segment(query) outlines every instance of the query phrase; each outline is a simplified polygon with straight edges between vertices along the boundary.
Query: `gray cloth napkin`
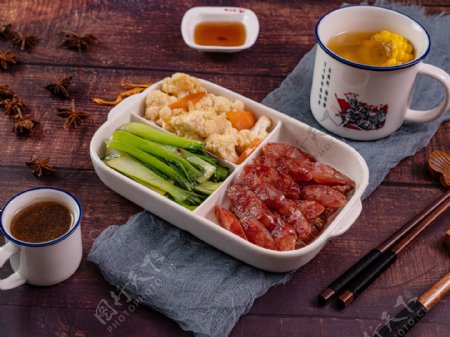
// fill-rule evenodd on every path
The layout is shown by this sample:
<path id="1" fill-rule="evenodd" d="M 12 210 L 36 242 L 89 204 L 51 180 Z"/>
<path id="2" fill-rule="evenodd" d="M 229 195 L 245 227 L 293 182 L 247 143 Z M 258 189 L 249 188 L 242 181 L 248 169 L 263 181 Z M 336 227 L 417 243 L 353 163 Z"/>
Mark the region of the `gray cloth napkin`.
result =
<path id="1" fill-rule="evenodd" d="M 138 302 L 149 306 L 176 321 L 184 330 L 193 331 L 196 336 L 224 337 L 228 335 L 242 314 L 247 313 L 255 300 L 273 286 L 287 283 L 292 273 L 279 274 L 264 272 L 249 266 L 221 252 L 148 212 L 143 210 L 121 226 L 109 226 L 95 241 L 87 259 L 98 265 L 107 281 Z M 358 142 L 342 139 L 358 150 L 367 161 L 370 171 L 370 183 L 364 197 L 368 196 L 381 182 L 390 169 L 407 156 L 412 155 L 427 144 L 441 123 L 450 118 L 448 114 L 431 123 L 416 125 L 404 125 L 399 131 L 387 138 L 373 142 Z M 314 48 L 300 62 L 279 88 L 266 97 L 263 103 L 317 128 L 322 129 L 313 118 L 309 109 L 309 98 L 314 58 Z M 377 4 L 403 12 L 423 24 L 430 34 L 433 45 L 427 61 L 448 71 L 450 66 L 448 48 L 450 41 L 448 30 L 450 26 L 450 16 L 426 17 L 420 8 L 382 2 Z M 419 79 L 413 105 L 416 108 L 429 108 L 443 95 L 443 91 L 435 81 Z"/>

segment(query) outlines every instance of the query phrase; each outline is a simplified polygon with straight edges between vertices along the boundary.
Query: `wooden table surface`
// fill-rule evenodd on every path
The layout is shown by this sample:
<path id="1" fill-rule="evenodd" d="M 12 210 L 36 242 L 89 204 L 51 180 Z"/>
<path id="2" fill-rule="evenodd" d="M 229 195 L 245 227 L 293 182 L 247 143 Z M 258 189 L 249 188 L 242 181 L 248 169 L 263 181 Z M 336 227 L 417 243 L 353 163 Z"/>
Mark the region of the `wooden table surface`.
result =
<path id="1" fill-rule="evenodd" d="M 0 84 L 7 84 L 27 102 L 29 110 L 36 115 L 41 124 L 30 137 L 17 137 L 11 131 L 11 122 L 8 116 L 0 116 L 0 203 L 4 204 L 13 195 L 25 189 L 43 185 L 58 187 L 69 191 L 80 199 L 84 212 L 82 223 L 84 257 L 80 268 L 72 278 L 56 286 L 43 288 L 26 285 L 0 294 L 0 337 L 33 336 L 192 336 L 165 316 L 146 307 L 139 307 L 113 326 L 103 325 L 95 316 L 96 307 L 103 299 L 114 305 L 110 293 L 116 290 L 105 281 L 97 268 L 85 260 L 94 239 L 109 225 L 123 223 L 140 208 L 113 192 L 100 181 L 93 169 L 88 153 L 89 141 L 96 130 L 106 119 L 109 108 L 89 103 L 92 97 L 114 98 L 120 89 L 119 82 L 154 82 L 179 70 L 217 83 L 258 101 L 277 87 L 314 43 L 313 26 L 322 14 L 341 5 L 336 1 L 304 1 L 295 3 L 283 0 L 259 2 L 243 1 L 126 1 L 37 1 L 1 0 L 0 25 L 11 22 L 15 30 L 38 35 L 41 39 L 31 53 L 16 51 L 19 63 L 9 71 L 0 71 Z M 375 246 L 442 193 L 444 189 L 430 177 L 424 165 L 430 152 L 436 148 L 450 152 L 450 122 L 442 125 L 429 144 L 415 155 L 402 161 L 364 203 L 361 216 L 347 233 L 328 244 L 312 262 L 300 269 L 286 285 L 274 288 L 255 302 L 249 313 L 240 319 L 230 336 L 370 336 L 376 326 L 403 309 L 400 303 L 420 294 L 450 269 L 450 252 L 442 244 L 444 233 L 450 226 L 448 213 L 414 242 L 391 268 L 386 272 L 348 309 L 341 311 L 333 306 L 319 307 L 315 297 L 325 286 L 365 253 Z M 257 43 L 249 50 L 233 55 L 203 54 L 186 47 L 181 37 L 180 24 L 183 13 L 192 6 L 209 4 L 250 7 L 259 17 L 261 28 Z M 67 105 L 69 101 L 54 98 L 42 87 L 54 79 L 73 75 L 71 90 L 78 107 L 92 114 L 77 130 L 63 130 L 63 120 L 55 115 L 54 108 Z M 442 300 L 408 336 L 450 336 L 450 307 L 448 298 Z M 60 47 L 63 29 L 94 34 L 99 40 L 86 52 L 75 52 Z M 24 164 L 34 153 L 41 157 L 49 156 L 57 169 L 57 175 L 37 179 Z M 421 1 L 429 14 L 450 13 L 450 3 L 444 0 Z M 0 277 L 5 277 L 11 272 L 8 265 L 0 271 Z M 0 40 L 0 50 L 10 48 L 9 42 Z"/>

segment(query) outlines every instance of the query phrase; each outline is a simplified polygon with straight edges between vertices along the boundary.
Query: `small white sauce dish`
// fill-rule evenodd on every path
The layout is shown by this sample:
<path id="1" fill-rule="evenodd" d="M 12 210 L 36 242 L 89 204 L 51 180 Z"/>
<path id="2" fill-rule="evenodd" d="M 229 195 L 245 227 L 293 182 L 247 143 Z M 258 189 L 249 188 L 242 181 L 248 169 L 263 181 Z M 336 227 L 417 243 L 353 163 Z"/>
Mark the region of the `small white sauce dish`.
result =
<path id="1" fill-rule="evenodd" d="M 182 35 L 185 42 L 191 48 L 204 52 L 220 52 L 229 53 L 238 52 L 242 50 L 250 48 L 255 42 L 259 34 L 259 22 L 255 13 L 251 10 L 238 7 L 193 7 L 186 12 L 182 19 L 181 28 Z M 195 43 L 194 38 L 194 31 L 196 26 L 202 22 L 239 22 L 243 24 L 246 30 L 246 39 L 243 45 L 228 47 L 230 46 L 208 46 Z"/>

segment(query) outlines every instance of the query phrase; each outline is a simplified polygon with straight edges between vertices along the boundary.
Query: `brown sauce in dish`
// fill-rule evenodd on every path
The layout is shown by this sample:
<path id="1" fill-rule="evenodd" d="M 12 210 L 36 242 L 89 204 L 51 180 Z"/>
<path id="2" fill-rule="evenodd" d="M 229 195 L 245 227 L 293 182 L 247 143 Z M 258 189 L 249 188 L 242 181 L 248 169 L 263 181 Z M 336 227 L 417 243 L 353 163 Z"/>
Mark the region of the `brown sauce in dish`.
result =
<path id="1" fill-rule="evenodd" d="M 36 243 L 51 241 L 61 236 L 69 231 L 72 221 L 72 216 L 67 207 L 57 202 L 51 201 L 42 201 L 30 205 L 17 212 L 13 218 L 11 226 L 11 232 L 12 236 L 21 241 Z"/>
<path id="2" fill-rule="evenodd" d="M 240 22 L 203 22 L 198 24 L 197 24 L 194 30 L 194 42 L 200 45 L 213 46 L 224 46 L 228 47 L 235 46 L 240 46 L 244 44 L 246 39 L 246 30 L 244 25 Z"/>

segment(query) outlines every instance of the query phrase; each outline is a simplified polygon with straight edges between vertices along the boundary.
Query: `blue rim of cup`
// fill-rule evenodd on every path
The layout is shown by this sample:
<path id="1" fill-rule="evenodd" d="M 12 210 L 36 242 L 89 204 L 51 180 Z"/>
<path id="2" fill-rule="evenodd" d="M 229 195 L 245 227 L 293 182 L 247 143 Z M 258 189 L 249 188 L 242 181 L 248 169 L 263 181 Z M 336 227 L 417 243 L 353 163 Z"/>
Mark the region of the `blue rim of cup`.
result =
<path id="1" fill-rule="evenodd" d="M 381 71 L 389 71 L 407 68 L 412 66 L 422 61 L 428 54 L 430 50 L 431 46 L 431 40 L 429 35 L 425 28 L 416 20 L 409 16 L 405 14 L 392 9 L 385 8 L 377 6 L 363 5 L 350 5 L 348 6 L 342 7 L 332 10 L 321 16 L 315 27 L 315 34 L 317 42 L 322 49 L 326 53 L 333 58 L 341 62 L 354 67 L 366 70 Z M 319 26 L 323 19 L 333 12 L 353 7 L 366 7 L 375 8 L 388 11 L 394 12 L 398 14 L 406 17 L 418 24 L 425 33 L 427 37 L 428 41 L 428 46 L 426 51 L 422 54 L 420 58 L 417 58 L 407 63 L 402 64 L 394 66 L 372 66 L 353 62 L 341 57 L 330 50 L 326 46 L 319 37 L 318 30 Z"/>
<path id="2" fill-rule="evenodd" d="M 2 216 L 0 216 L 0 232 L 3 233 L 8 240 L 13 242 L 18 245 L 30 247 L 40 247 L 49 246 L 57 243 L 63 240 L 72 234 L 77 228 L 80 225 L 82 216 L 82 210 L 81 205 L 76 197 L 75 197 L 70 193 L 61 189 L 57 188 L 49 187 L 37 187 L 30 189 L 26 190 L 19 193 L 10 198 L 3 207 L 1 213 L 3 213 L 3 210 L 15 199 L 23 194 L 33 191 L 38 190 L 52 190 L 56 191 L 61 192 L 69 196 L 76 204 L 79 210 L 79 215 L 77 220 L 70 230 L 61 236 L 53 240 L 44 242 L 36 243 L 32 243 L 18 240 L 8 234 L 3 225 Z"/>

